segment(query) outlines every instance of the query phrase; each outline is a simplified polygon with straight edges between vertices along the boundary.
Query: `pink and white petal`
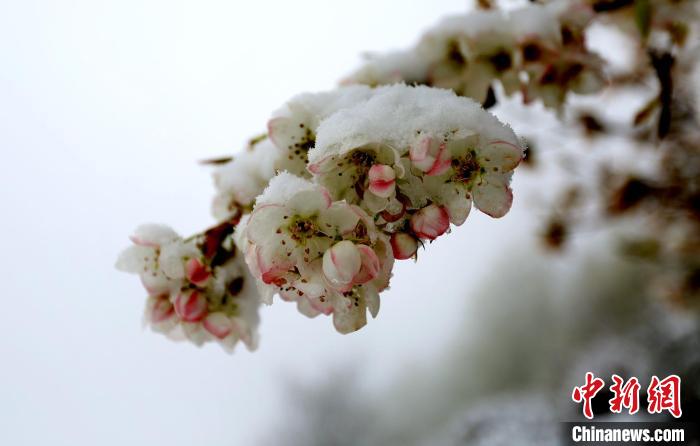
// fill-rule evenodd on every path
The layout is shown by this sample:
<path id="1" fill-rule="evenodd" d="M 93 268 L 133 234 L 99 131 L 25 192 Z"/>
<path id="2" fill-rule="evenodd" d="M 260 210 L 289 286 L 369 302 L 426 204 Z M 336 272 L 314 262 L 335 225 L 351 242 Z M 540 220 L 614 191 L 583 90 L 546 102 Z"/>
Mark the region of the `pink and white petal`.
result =
<path id="1" fill-rule="evenodd" d="M 481 182 L 475 185 L 472 193 L 475 206 L 480 210 L 490 216 L 496 218 L 503 217 L 510 209 L 513 198 L 512 191 L 509 186 L 509 175 L 496 175 L 490 174 L 482 177 Z"/>
<path id="2" fill-rule="evenodd" d="M 428 175 L 433 176 L 439 175 L 449 169 L 450 158 L 447 149 L 446 143 L 437 138 L 427 136 L 422 138 L 409 148 L 409 157 L 414 166 Z"/>
<path id="3" fill-rule="evenodd" d="M 163 323 L 171 319 L 175 316 L 175 310 L 167 295 L 150 297 L 147 304 L 147 316 L 150 323 L 155 324 Z"/>
<path id="4" fill-rule="evenodd" d="M 173 229 L 166 225 L 154 224 L 144 224 L 137 227 L 134 233 L 130 238 L 133 243 L 140 246 L 151 247 L 156 248 L 169 243 L 175 242 L 181 238 Z"/>
<path id="5" fill-rule="evenodd" d="M 375 164 L 370 169 L 368 173 L 369 183 L 368 188 L 371 193 L 379 197 L 388 198 L 394 195 L 396 174 L 391 166 L 380 164 Z"/>
<path id="6" fill-rule="evenodd" d="M 418 246 L 418 241 L 412 236 L 403 232 L 398 232 L 391 235 L 390 241 L 392 249 L 393 256 L 395 259 L 402 260 L 412 258 L 416 253 Z"/>
<path id="7" fill-rule="evenodd" d="M 186 278 L 192 283 L 199 286 L 203 285 L 208 281 L 211 276 L 211 272 L 207 266 L 203 264 L 201 260 L 196 258 L 191 258 L 186 264 Z"/>
<path id="8" fill-rule="evenodd" d="M 177 314 L 184 322 L 197 322 L 202 320 L 206 316 L 208 309 L 207 301 L 203 294 L 195 290 L 193 291 L 179 293 L 175 298 L 174 307 Z"/>
<path id="9" fill-rule="evenodd" d="M 255 250 L 257 270 L 260 275 L 259 279 L 265 283 L 279 285 L 287 282 L 283 276 L 294 267 L 294 263 L 283 253 L 287 252 L 284 248 L 278 245 L 270 247 L 257 245 Z"/>
<path id="10" fill-rule="evenodd" d="M 329 172 L 335 169 L 337 156 L 333 155 L 328 155 L 313 163 L 311 163 L 307 166 L 307 170 L 314 175 L 318 175 Z"/>
<path id="11" fill-rule="evenodd" d="M 366 245 L 358 244 L 360 245 L 356 245 L 361 257 L 361 266 L 360 270 L 352 280 L 352 284 L 364 284 L 372 280 L 378 276 L 381 268 L 380 261 L 377 255 L 373 249 Z"/>
<path id="12" fill-rule="evenodd" d="M 353 279 L 359 272 L 362 266 L 362 258 L 359 250 L 353 242 L 345 240 L 337 243 L 324 253 L 322 266 L 324 275 L 329 282 L 335 287 L 342 291 L 347 291 L 347 288 L 352 286 Z"/>
<path id="13" fill-rule="evenodd" d="M 209 313 L 202 323 L 204 328 L 215 337 L 219 339 L 223 339 L 233 332 L 233 328 L 234 328 L 232 320 L 222 312 Z"/>
<path id="14" fill-rule="evenodd" d="M 435 204 L 431 204 L 417 211 L 411 218 L 410 222 L 411 230 L 420 238 L 433 240 L 446 232 L 449 227 L 449 216 L 445 208 Z"/>
<path id="15" fill-rule="evenodd" d="M 426 172 L 426 175 L 431 176 L 438 176 L 443 174 L 449 170 L 451 166 L 451 156 L 446 143 L 442 143 L 439 148 L 435 161 L 431 169 Z"/>
<path id="16" fill-rule="evenodd" d="M 501 140 L 494 140 L 487 143 L 483 149 L 479 154 L 479 164 L 493 172 L 506 173 L 516 168 L 522 160 L 524 156 L 524 151 L 522 147 L 509 141 Z M 498 169 L 497 171 L 493 169 Z"/>

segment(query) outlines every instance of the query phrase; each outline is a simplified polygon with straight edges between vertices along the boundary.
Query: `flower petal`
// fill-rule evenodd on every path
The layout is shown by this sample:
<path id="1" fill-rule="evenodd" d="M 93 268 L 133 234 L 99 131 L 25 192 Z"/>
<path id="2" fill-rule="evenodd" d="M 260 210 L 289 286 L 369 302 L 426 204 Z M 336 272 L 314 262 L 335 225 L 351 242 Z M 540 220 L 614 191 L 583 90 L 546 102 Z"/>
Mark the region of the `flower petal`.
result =
<path id="1" fill-rule="evenodd" d="M 380 262 L 378 257 L 372 248 L 366 245 L 358 244 L 360 245 L 356 245 L 361 257 L 361 266 L 360 270 L 352 280 L 352 284 L 364 284 L 374 279 L 379 274 L 380 268 Z"/>
<path id="2" fill-rule="evenodd" d="M 369 191 L 378 197 L 387 198 L 393 196 L 395 189 L 395 180 L 396 176 L 393 168 L 387 165 L 375 164 L 370 169 L 368 174 L 369 180 Z"/>
<path id="3" fill-rule="evenodd" d="M 339 288 L 342 291 L 346 291 L 348 286 L 352 286 L 353 278 L 358 275 L 362 265 L 362 258 L 360 252 L 353 242 L 346 240 L 337 243 L 326 252 L 323 257 L 323 272 L 325 276 L 332 285 Z"/>
<path id="4" fill-rule="evenodd" d="M 307 217 L 318 214 L 323 210 L 328 209 L 331 205 L 331 198 L 328 192 L 325 188 L 319 188 L 315 190 L 306 190 L 298 192 L 291 198 L 287 204 L 287 207 L 296 215 Z"/>
<path id="5" fill-rule="evenodd" d="M 510 142 L 503 140 L 495 140 L 489 142 L 479 154 L 479 163 L 486 168 L 498 173 L 506 173 L 514 169 L 520 163 L 523 158 L 524 154 L 523 148 Z M 497 171 L 492 169 L 498 169 Z"/>
<path id="6" fill-rule="evenodd" d="M 421 209 L 411 217 L 410 225 L 412 230 L 418 237 L 433 240 L 446 232 L 449 227 L 449 216 L 447 212 L 443 207 L 432 204 Z"/>
<path id="7" fill-rule="evenodd" d="M 208 314 L 203 321 L 204 328 L 210 333 L 219 339 L 223 339 L 233 332 L 234 325 L 230 318 L 221 312 L 217 312 Z"/>
<path id="8" fill-rule="evenodd" d="M 176 312 L 184 322 L 197 322 L 202 320 L 207 314 L 207 302 L 205 297 L 198 291 L 195 290 L 190 292 L 182 292 L 177 295 L 174 306 Z"/>
<path id="9" fill-rule="evenodd" d="M 416 239 L 407 233 L 401 232 L 392 234 L 390 241 L 394 258 L 400 260 L 411 258 L 415 255 L 418 247 L 418 243 Z"/>
<path id="10" fill-rule="evenodd" d="M 277 204 L 268 204 L 260 206 L 256 206 L 251 214 L 246 227 L 245 235 L 252 243 L 264 243 L 270 240 L 270 237 L 274 235 L 281 226 L 285 216 L 289 217 L 290 212 L 285 206 Z"/>
<path id="11" fill-rule="evenodd" d="M 483 176 L 481 182 L 476 185 L 473 190 L 473 197 L 475 206 L 480 210 L 490 216 L 496 218 L 502 217 L 509 211 L 512 204 L 513 197 L 511 189 L 508 185 L 509 181 L 509 175 L 497 175 L 492 174 Z"/>

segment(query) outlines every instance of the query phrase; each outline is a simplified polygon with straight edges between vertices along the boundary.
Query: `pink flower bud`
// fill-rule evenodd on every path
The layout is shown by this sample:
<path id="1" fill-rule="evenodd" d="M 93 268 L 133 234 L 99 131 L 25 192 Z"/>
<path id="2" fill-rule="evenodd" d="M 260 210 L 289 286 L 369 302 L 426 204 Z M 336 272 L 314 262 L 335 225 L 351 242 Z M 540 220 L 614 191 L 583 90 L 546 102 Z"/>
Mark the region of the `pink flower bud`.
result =
<path id="1" fill-rule="evenodd" d="M 192 283 L 196 285 L 202 285 L 206 283 L 211 276 L 209 269 L 198 259 L 192 258 L 187 262 L 186 267 L 186 276 L 188 280 Z"/>
<path id="2" fill-rule="evenodd" d="M 368 174 L 369 178 L 369 191 L 380 197 L 387 198 L 393 195 L 395 190 L 395 172 L 391 166 L 379 164 L 375 164 L 370 169 Z"/>
<path id="3" fill-rule="evenodd" d="M 173 316 L 175 312 L 172 304 L 169 300 L 167 295 L 166 295 L 153 298 L 150 315 L 150 319 L 152 323 L 158 323 L 163 322 L 167 320 Z"/>
<path id="4" fill-rule="evenodd" d="M 418 247 L 418 243 L 416 239 L 407 233 L 400 232 L 392 234 L 390 241 L 394 258 L 400 260 L 411 258 L 415 255 Z"/>
<path id="5" fill-rule="evenodd" d="M 417 144 L 411 146 L 409 152 L 410 159 L 415 166 L 429 176 L 434 176 L 443 174 L 450 168 L 451 162 L 450 155 L 445 142 L 442 142 L 438 139 L 430 137 L 425 137 Z"/>
<path id="6" fill-rule="evenodd" d="M 421 209 L 411 217 L 410 224 L 411 228 L 418 237 L 433 240 L 447 231 L 449 227 L 449 215 L 443 207 L 431 204 Z"/>
<path id="7" fill-rule="evenodd" d="M 233 330 L 233 324 L 230 318 L 223 313 L 219 312 L 208 314 L 203 321 L 203 325 L 206 330 L 214 336 L 220 339 L 227 337 Z"/>
<path id="8" fill-rule="evenodd" d="M 207 313 L 207 302 L 205 297 L 198 291 L 194 290 L 195 291 L 181 293 L 176 297 L 175 304 L 175 311 L 182 320 L 186 322 L 197 322 L 203 319 Z"/>
<path id="9" fill-rule="evenodd" d="M 337 243 L 324 253 L 322 264 L 323 273 L 332 285 L 338 287 L 343 291 L 349 289 L 353 284 L 353 279 L 359 274 L 362 264 L 362 258 L 360 252 L 354 244 L 350 241 L 345 240 Z"/>
<path id="10" fill-rule="evenodd" d="M 360 253 L 362 263 L 360 270 L 356 276 L 352 280 L 353 284 L 363 284 L 372 280 L 377 277 L 381 268 L 379 258 L 373 249 L 369 246 L 360 244 L 361 245 L 355 245 Z"/>

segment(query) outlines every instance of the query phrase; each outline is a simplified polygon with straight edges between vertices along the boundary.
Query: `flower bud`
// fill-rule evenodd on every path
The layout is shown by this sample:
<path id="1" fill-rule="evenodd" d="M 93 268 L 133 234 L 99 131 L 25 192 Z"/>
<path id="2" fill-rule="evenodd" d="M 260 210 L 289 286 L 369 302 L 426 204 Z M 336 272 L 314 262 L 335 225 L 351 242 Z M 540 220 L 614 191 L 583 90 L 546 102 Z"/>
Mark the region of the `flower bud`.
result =
<path id="1" fill-rule="evenodd" d="M 227 337 L 233 330 L 233 324 L 230 318 L 223 313 L 218 312 L 208 314 L 203 321 L 203 325 L 206 330 L 214 336 L 220 339 Z"/>
<path id="2" fill-rule="evenodd" d="M 430 204 L 420 210 L 411 217 L 410 224 L 411 228 L 418 237 L 433 240 L 447 231 L 449 227 L 449 216 L 446 210 L 442 207 L 435 204 Z"/>
<path id="3" fill-rule="evenodd" d="M 197 322 L 203 319 L 207 313 L 207 302 L 205 297 L 198 291 L 194 290 L 195 291 L 181 293 L 176 297 L 175 304 L 175 311 L 182 320 L 186 322 Z"/>
<path id="4" fill-rule="evenodd" d="M 412 236 L 403 232 L 398 232 L 393 234 L 392 235 L 390 241 L 394 258 L 400 260 L 411 258 L 415 255 L 418 247 L 418 241 Z"/>
<path id="5" fill-rule="evenodd" d="M 396 176 L 393 168 L 387 165 L 375 164 L 370 169 L 368 174 L 369 178 L 369 189 L 373 194 L 383 198 L 387 198 L 393 195 L 395 190 L 395 178 Z"/>
<path id="6" fill-rule="evenodd" d="M 363 284 L 372 280 L 377 277 L 381 268 L 379 258 L 373 249 L 369 246 L 360 244 L 355 246 L 360 253 L 361 259 L 361 267 L 359 272 L 352 280 L 353 284 Z"/>
<path id="7" fill-rule="evenodd" d="M 187 262 L 186 267 L 186 276 L 189 281 L 194 284 L 200 286 L 206 283 L 211 276 L 209 269 L 197 258 L 192 258 Z"/>
<path id="8" fill-rule="evenodd" d="M 150 321 L 155 324 L 166 321 L 173 316 L 175 312 L 172 304 L 169 300 L 167 295 L 163 295 L 165 296 L 151 297 L 152 300 L 150 308 Z"/>
<path id="9" fill-rule="evenodd" d="M 354 244 L 350 241 L 345 240 L 337 243 L 324 253 L 322 265 L 323 273 L 332 285 L 345 289 L 352 285 L 353 279 L 359 274 L 362 264 L 362 258 L 360 252 Z"/>
<path id="10" fill-rule="evenodd" d="M 450 167 L 450 155 L 446 143 L 435 138 L 427 137 L 410 147 L 409 156 L 414 166 L 424 172 L 429 176 L 434 176 L 444 174 Z"/>

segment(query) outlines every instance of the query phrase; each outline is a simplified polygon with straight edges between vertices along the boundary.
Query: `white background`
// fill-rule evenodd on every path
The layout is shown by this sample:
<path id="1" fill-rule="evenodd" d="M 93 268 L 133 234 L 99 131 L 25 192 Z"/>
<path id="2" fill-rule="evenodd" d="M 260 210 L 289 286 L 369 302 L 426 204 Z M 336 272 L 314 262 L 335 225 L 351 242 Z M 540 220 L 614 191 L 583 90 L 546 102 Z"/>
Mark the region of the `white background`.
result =
<path id="1" fill-rule="evenodd" d="M 292 409 L 284 391 L 292 380 L 310 383 L 332 379 L 344 367 L 356 368 L 369 385 L 382 385 L 399 370 L 430 361 L 459 327 L 465 294 L 503 252 L 514 231 L 532 231 L 517 224 L 525 203 L 516 199 L 515 211 L 497 222 L 475 212 L 464 226 L 432 244 L 417 265 L 409 261 L 397 265 L 391 290 L 383 295 L 379 317 L 358 333 L 345 336 L 335 333 L 328 318 L 309 320 L 285 303 L 263 308 L 260 350 L 251 354 L 240 347 L 232 357 L 216 346 L 201 348 L 175 343 L 140 327 L 144 294 L 137 278 L 117 272 L 112 265 L 134 227 L 143 222 L 165 222 L 185 235 L 214 223 L 208 212 L 213 189 L 207 169 L 197 165 L 199 159 L 230 154 L 243 146 L 247 138 L 264 130 L 268 114 L 297 92 L 326 90 L 359 64 L 361 52 L 406 47 L 441 16 L 468 9 L 464 0 L 418 2 L 363 0 L 344 2 L 300 0 L 285 2 L 184 1 L 4 0 L 0 2 L 0 201 L 3 210 L 0 222 L 5 248 L 0 259 L 0 445 L 193 445 L 253 444 L 283 423 Z"/>

